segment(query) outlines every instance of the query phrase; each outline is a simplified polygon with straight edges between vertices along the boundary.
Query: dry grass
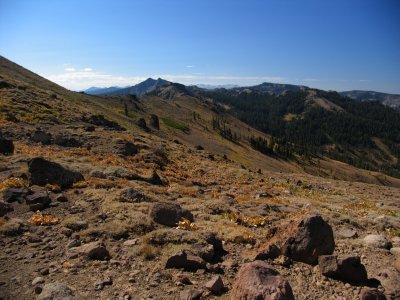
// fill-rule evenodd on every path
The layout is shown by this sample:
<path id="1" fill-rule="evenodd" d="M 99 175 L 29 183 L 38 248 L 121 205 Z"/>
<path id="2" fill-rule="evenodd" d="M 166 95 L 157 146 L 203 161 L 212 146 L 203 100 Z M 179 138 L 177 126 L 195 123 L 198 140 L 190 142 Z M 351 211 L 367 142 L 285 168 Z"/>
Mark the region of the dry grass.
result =
<path id="1" fill-rule="evenodd" d="M 17 178 L 11 177 L 13 178 L 8 178 L 0 182 L 0 192 L 2 192 L 6 191 L 11 188 L 16 187 L 26 187 L 28 186 L 28 182 L 25 180 L 21 178 Z"/>
<path id="2" fill-rule="evenodd" d="M 138 249 L 136 253 L 138 256 L 142 256 L 145 260 L 152 260 L 159 256 L 161 252 L 159 248 L 149 244 L 144 244 Z"/>
<path id="3" fill-rule="evenodd" d="M 30 224 L 38 226 L 46 226 L 58 224 L 60 221 L 60 219 L 56 217 L 54 217 L 50 215 L 46 215 L 39 212 L 35 212 L 31 217 L 28 222 Z"/>

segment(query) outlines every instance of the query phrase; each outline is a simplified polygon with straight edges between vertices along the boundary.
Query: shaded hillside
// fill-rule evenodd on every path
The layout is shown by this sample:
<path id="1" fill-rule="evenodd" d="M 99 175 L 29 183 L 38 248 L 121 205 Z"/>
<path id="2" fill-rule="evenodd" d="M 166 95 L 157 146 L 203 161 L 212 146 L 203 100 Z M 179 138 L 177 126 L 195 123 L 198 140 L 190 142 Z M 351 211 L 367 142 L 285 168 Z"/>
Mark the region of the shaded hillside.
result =
<path id="1" fill-rule="evenodd" d="M 233 90 L 220 90 L 203 94 L 226 107 L 220 107 L 243 121 L 265 133 L 272 136 L 271 140 L 253 139 L 252 144 L 255 148 L 267 154 L 290 158 L 294 155 L 301 155 L 306 157 L 325 156 L 340 160 L 365 169 L 380 171 L 399 177 L 400 173 L 399 163 L 400 147 L 400 112 L 376 102 L 361 102 L 340 96 L 338 93 L 313 90 L 290 92 L 277 96 L 251 90 L 245 93 L 238 93 Z M 384 151 L 374 142 L 374 138 L 379 138 L 391 151 Z"/>
<path id="2" fill-rule="evenodd" d="M 358 100 L 363 101 L 377 101 L 391 107 L 398 108 L 400 107 L 400 95 L 393 94 L 383 93 L 372 91 L 351 90 L 353 91 L 348 91 L 340 92 L 339 94 Z"/>

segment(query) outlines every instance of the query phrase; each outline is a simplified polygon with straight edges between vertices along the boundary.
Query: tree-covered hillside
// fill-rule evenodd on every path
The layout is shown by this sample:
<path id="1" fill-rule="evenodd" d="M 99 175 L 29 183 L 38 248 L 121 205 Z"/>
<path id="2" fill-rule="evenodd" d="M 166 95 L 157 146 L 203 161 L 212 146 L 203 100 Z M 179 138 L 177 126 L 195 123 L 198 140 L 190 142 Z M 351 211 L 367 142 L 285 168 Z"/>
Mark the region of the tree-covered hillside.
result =
<path id="1" fill-rule="evenodd" d="M 249 137 L 253 147 L 267 154 L 273 154 L 285 157 L 300 155 L 311 157 L 323 155 L 349 163 L 356 166 L 371 170 L 379 170 L 391 175 L 400 177 L 400 166 L 399 162 L 400 148 L 400 112 L 376 102 L 361 102 L 342 96 L 335 92 L 328 92 L 317 90 L 310 90 L 284 93 L 283 95 L 273 95 L 255 91 L 236 93 L 232 91 L 222 89 L 217 91 L 207 92 L 207 96 L 227 107 L 230 112 L 248 124 L 272 136 L 270 141 L 263 141 L 255 137 Z M 318 104 L 322 101 L 332 107 L 328 107 Z M 379 146 L 376 140 L 380 141 Z"/>

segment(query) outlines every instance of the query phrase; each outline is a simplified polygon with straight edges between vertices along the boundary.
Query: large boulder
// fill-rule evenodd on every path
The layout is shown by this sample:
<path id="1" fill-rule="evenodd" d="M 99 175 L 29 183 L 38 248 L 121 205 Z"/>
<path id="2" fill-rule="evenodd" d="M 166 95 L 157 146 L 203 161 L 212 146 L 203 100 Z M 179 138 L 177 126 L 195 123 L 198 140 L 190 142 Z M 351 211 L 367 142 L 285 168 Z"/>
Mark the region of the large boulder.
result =
<path id="1" fill-rule="evenodd" d="M 368 279 L 367 272 L 363 264 L 362 265 L 359 256 L 347 256 L 342 258 L 338 258 L 334 255 L 323 255 L 319 257 L 319 265 L 321 273 L 325 276 L 340 280 L 346 282 L 358 284 L 361 283 L 365 283 Z"/>
<path id="2" fill-rule="evenodd" d="M 312 215 L 306 217 L 299 222 L 294 224 L 294 228 L 288 230 L 291 234 L 286 238 L 280 248 L 283 255 L 292 258 L 293 260 L 303 262 L 308 264 L 315 265 L 318 263 L 318 257 L 321 255 L 329 255 L 333 253 L 335 247 L 333 231 L 330 225 L 324 221 L 322 217 L 318 215 Z"/>
<path id="3" fill-rule="evenodd" d="M 14 150 L 14 145 L 12 140 L 5 139 L 0 137 L 0 154 L 9 155 L 13 154 Z"/>
<path id="4" fill-rule="evenodd" d="M 183 218 L 187 219 L 191 222 L 193 222 L 193 217 L 192 213 L 188 210 L 183 208 L 177 203 L 158 202 L 154 203 L 150 210 L 150 218 L 156 223 L 171 227 L 177 226 L 177 223 Z"/>
<path id="5" fill-rule="evenodd" d="M 282 277 L 279 273 L 266 263 L 261 261 L 255 261 L 253 262 L 244 264 L 239 271 L 231 292 L 231 299 L 236 300 L 246 299 L 256 300 L 260 299 L 269 300 L 294 300 L 294 296 L 289 282 Z"/>
<path id="6" fill-rule="evenodd" d="M 54 184 L 58 185 L 62 188 L 69 188 L 76 182 L 83 180 L 84 178 L 82 174 L 78 172 L 69 170 L 57 163 L 49 161 L 45 159 L 40 157 L 36 157 L 31 160 L 28 165 L 29 166 L 30 180 L 32 184 L 43 186 L 47 184 Z"/>
<path id="7" fill-rule="evenodd" d="M 72 300 L 76 299 L 73 292 L 66 284 L 58 282 L 53 282 L 55 283 L 51 283 L 45 284 L 41 293 L 37 298 L 37 300 Z"/>

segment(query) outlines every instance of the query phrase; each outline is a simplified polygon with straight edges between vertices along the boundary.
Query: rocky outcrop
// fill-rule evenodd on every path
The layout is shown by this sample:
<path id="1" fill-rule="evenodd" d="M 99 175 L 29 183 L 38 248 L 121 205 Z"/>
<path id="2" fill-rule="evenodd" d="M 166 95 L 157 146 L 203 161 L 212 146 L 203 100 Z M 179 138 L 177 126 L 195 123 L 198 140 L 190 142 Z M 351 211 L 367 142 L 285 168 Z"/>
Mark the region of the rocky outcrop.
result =
<path id="1" fill-rule="evenodd" d="M 4 194 L 3 198 L 5 202 L 10 203 L 18 201 L 20 203 L 24 202 L 26 198 L 30 193 L 30 192 L 27 188 L 21 187 L 14 187 L 16 188 L 11 188 L 7 190 Z"/>
<path id="2" fill-rule="evenodd" d="M 290 227 L 286 229 L 286 233 L 282 234 L 280 250 L 282 254 L 296 261 L 303 262 L 308 264 L 315 265 L 318 263 L 318 257 L 321 255 L 329 255 L 333 253 L 335 245 L 332 227 L 328 223 L 324 221 L 322 217 L 318 215 L 311 215 L 306 217 L 299 222 L 292 223 Z"/>
<path id="3" fill-rule="evenodd" d="M 182 208 L 179 204 L 175 203 L 162 202 L 154 203 L 150 210 L 149 214 L 151 219 L 156 223 L 171 227 L 177 226 L 177 223 L 183 218 L 187 219 L 192 223 L 194 219 L 192 213 L 188 210 Z"/>
<path id="4" fill-rule="evenodd" d="M 53 184 L 58 185 L 62 188 L 69 188 L 76 182 L 80 181 L 84 179 L 82 174 L 78 172 L 69 170 L 57 163 L 49 161 L 40 157 L 32 159 L 28 164 L 31 184 L 43 186 L 47 184 Z"/>
<path id="5" fill-rule="evenodd" d="M 272 300 L 276 299 L 283 300 L 294 300 L 292 289 L 288 281 L 283 278 L 280 274 L 269 265 L 261 261 L 254 261 L 256 262 L 247 263 L 242 266 L 237 276 L 231 292 L 231 299 L 235 300 L 246 299 L 259 299 Z"/>

